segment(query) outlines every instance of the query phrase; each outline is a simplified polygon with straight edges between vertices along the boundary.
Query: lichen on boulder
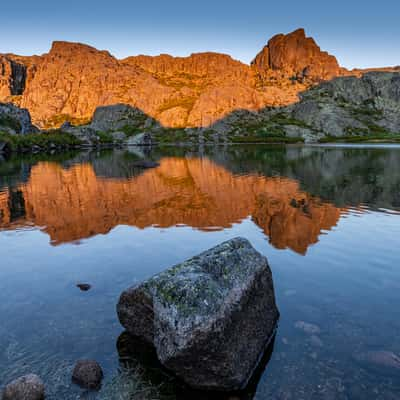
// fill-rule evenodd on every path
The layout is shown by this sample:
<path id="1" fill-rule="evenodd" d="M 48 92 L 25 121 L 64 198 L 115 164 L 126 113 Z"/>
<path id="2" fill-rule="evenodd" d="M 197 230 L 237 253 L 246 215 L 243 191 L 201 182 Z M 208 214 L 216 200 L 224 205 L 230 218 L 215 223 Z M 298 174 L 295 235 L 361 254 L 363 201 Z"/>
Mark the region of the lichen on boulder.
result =
<path id="1" fill-rule="evenodd" d="M 189 385 L 195 388 L 226 391 L 243 389 L 247 384 L 265 349 L 274 335 L 279 314 L 276 306 L 271 272 L 266 258 L 256 251 L 246 239 L 236 238 L 219 245 L 165 271 L 137 286 L 131 288 L 122 293 L 116 309 L 121 323 L 129 333 L 154 345 L 160 362 Z"/>

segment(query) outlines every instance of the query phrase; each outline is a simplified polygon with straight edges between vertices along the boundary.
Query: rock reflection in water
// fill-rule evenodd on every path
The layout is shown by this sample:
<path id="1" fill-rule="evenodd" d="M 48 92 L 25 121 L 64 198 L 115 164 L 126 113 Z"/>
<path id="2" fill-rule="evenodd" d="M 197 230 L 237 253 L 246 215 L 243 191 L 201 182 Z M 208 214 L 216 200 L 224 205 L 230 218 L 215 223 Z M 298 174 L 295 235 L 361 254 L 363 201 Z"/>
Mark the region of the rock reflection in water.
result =
<path id="1" fill-rule="evenodd" d="M 258 383 L 267 367 L 273 353 L 275 336 L 271 341 L 265 351 L 247 387 L 243 391 L 229 393 L 202 391 L 194 390 L 175 378 L 167 371 L 163 368 L 159 362 L 154 348 L 141 340 L 132 336 L 128 332 L 123 332 L 119 337 L 117 341 L 117 349 L 121 366 L 123 371 L 132 371 L 124 374 L 122 386 L 126 388 L 133 387 L 136 391 L 140 386 L 142 390 L 150 392 L 156 390 L 158 398 L 169 398 L 171 395 L 174 399 L 181 400 L 191 399 L 196 400 L 252 400 L 256 393 Z M 126 380 L 134 380 L 135 384 L 128 386 Z M 118 385 L 112 389 L 120 391 Z"/>
<path id="2" fill-rule="evenodd" d="M 118 225 L 131 225 L 142 229 L 150 226 L 169 227 L 183 224 L 202 230 L 227 228 L 249 217 L 264 231 L 273 245 L 280 249 L 289 248 L 301 254 L 305 254 L 309 246 L 317 242 L 320 234 L 336 225 L 340 217 L 342 210 L 300 189 L 300 183 L 294 179 L 279 177 L 266 177 L 259 174 L 235 175 L 207 158 L 188 158 L 168 157 L 160 160 L 160 166 L 128 178 L 103 178 L 96 175 L 93 165 L 88 163 L 77 164 L 65 169 L 58 163 L 40 162 L 32 168 L 28 181 L 14 189 L 0 192 L 0 225 L 4 230 L 26 225 L 40 226 L 49 235 L 53 244 L 73 242 L 99 234 L 105 234 Z"/>

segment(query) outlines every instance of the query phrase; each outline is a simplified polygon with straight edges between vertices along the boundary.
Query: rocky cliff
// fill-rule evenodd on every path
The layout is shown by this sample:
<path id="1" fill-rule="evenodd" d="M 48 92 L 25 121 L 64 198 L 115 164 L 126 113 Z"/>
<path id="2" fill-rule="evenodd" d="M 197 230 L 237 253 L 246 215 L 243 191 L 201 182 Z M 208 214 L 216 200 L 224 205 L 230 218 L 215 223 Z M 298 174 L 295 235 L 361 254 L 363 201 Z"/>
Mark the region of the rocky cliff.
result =
<path id="1" fill-rule="evenodd" d="M 299 29 L 287 35 L 280 34 L 273 37 L 253 61 L 252 64 L 260 74 L 264 81 L 268 80 L 279 80 L 283 78 L 290 78 L 295 81 L 315 81 L 328 80 L 345 73 L 347 71 L 340 67 L 335 57 L 321 50 L 312 37 L 306 37 L 304 29 Z"/>
<path id="2" fill-rule="evenodd" d="M 156 57 L 140 56 L 119 60 L 106 51 L 100 51 L 83 44 L 63 42 L 54 42 L 48 54 L 37 57 L 0 56 L 0 101 L 11 101 L 29 110 L 35 123 L 42 127 L 60 126 L 66 120 L 77 123 L 83 123 L 89 121 L 98 106 L 122 103 L 138 108 L 167 127 L 203 127 L 211 124 L 237 109 L 256 111 L 265 107 L 286 105 L 298 101 L 298 93 L 318 81 L 340 75 L 342 71 L 335 58 L 320 50 L 314 40 L 305 36 L 304 29 L 289 34 L 275 36 L 255 59 L 252 65 L 246 65 L 224 54 L 210 53 L 194 54 L 188 57 L 176 57 L 161 55 Z"/>

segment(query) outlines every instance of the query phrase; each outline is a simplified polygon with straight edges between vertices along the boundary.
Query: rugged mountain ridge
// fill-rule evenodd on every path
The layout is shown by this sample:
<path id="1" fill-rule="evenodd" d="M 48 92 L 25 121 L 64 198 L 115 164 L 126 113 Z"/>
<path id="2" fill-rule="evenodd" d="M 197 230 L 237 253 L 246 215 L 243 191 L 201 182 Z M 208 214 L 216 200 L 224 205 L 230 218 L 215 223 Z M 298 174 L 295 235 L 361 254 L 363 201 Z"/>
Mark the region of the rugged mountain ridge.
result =
<path id="1" fill-rule="evenodd" d="M 212 53 L 193 54 L 189 57 L 155 56 L 136 56 L 118 60 L 106 51 L 100 51 L 92 47 L 78 43 L 54 42 L 49 52 L 43 56 L 23 57 L 12 55 L 0 55 L 0 102 L 10 101 L 29 110 L 35 124 L 41 127 L 59 126 L 66 120 L 79 123 L 89 121 L 98 106 L 124 103 L 137 108 L 158 121 L 165 127 L 203 127 L 208 126 L 235 110 L 240 109 L 255 111 L 268 106 L 282 106 L 298 101 L 298 93 L 312 86 L 315 82 L 341 75 L 346 71 L 340 68 L 335 58 L 320 50 L 314 40 L 306 37 L 304 30 L 300 29 L 287 35 L 276 35 L 249 66 L 224 54 Z"/>

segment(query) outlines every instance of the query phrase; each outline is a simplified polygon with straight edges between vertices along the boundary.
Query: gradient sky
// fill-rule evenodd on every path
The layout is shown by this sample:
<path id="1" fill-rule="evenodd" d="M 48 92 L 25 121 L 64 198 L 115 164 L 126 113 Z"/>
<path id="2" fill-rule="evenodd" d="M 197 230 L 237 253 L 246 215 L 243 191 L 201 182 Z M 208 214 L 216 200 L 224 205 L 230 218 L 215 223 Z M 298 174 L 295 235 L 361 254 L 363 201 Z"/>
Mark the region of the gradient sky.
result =
<path id="1" fill-rule="evenodd" d="M 10 52 L 23 55 L 40 54 L 47 52 L 53 40 L 63 40 L 83 42 L 100 49 L 106 49 L 119 58 L 131 55 L 169 53 L 175 55 L 187 55 L 193 52 L 214 51 L 227 53 L 245 62 L 250 62 L 271 36 L 277 33 L 286 33 L 303 26 L 309 36 L 313 36 L 322 48 L 337 56 L 340 63 L 347 68 L 400 65 L 400 1 L 390 0 L 370 1 L 336 0 L 332 2 L 320 0 L 305 1 L 263 0 L 250 1 L 216 0 L 187 1 L 179 0 L 165 1 L 157 0 L 116 0 L 104 2 L 100 0 L 70 0 L 66 1 L 48 0 L 3 1 L 0 8 L 0 53 Z"/>

